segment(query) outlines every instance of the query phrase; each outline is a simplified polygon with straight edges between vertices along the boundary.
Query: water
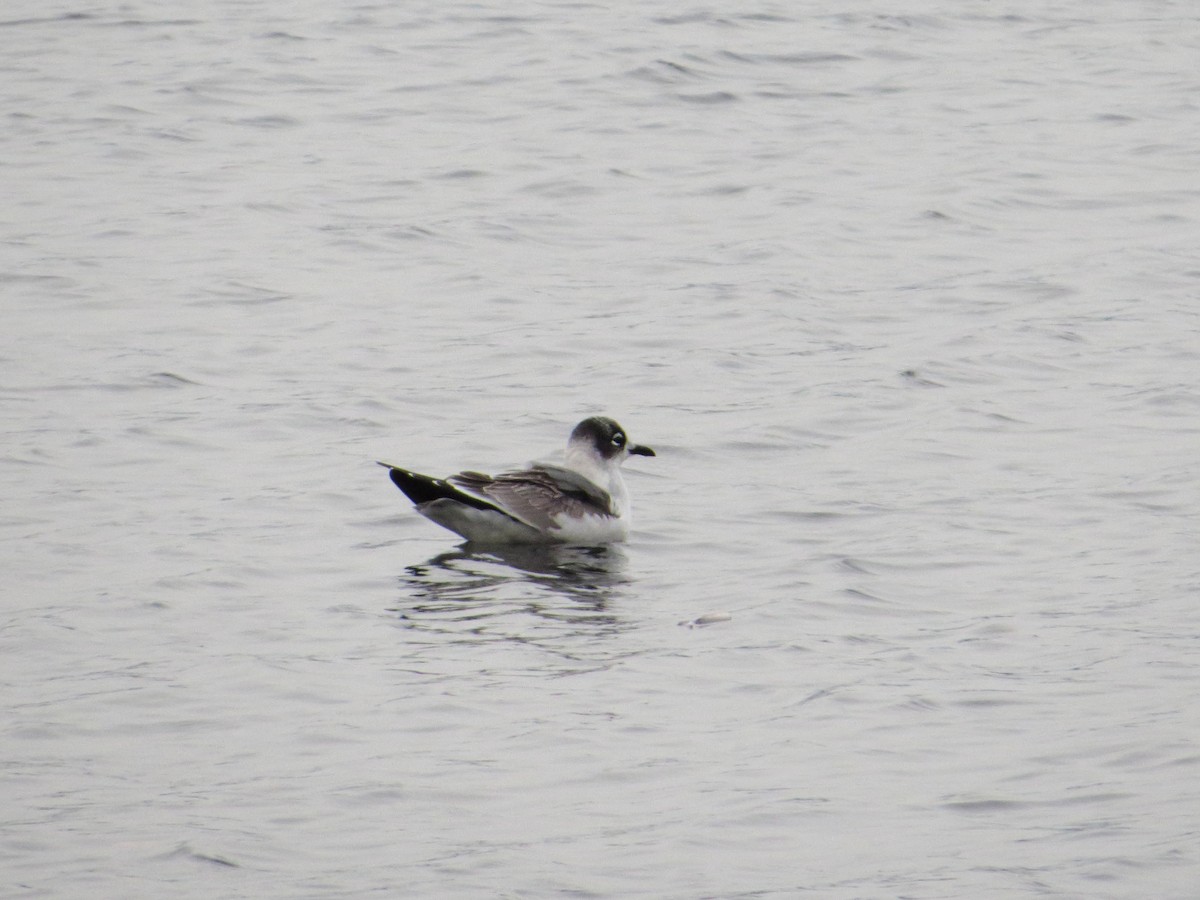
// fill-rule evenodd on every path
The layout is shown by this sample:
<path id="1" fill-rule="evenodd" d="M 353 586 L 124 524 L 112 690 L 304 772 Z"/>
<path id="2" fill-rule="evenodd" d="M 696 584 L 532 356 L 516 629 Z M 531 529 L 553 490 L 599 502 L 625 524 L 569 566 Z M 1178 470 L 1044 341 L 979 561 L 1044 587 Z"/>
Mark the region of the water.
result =
<path id="1" fill-rule="evenodd" d="M 1194 897 L 1200 880 L 1200 632 L 1197 628 L 1198 236 L 1197 15 L 1188 3 L 935 3 L 912 15 L 869 3 L 851 11 L 768 3 L 721 10 L 665 4 L 284 4 L 255 1 L 191 6 L 8 4 L 3 15 L 0 253 L 3 548 L 0 897 Z M 627 467 L 637 517 L 632 541 L 612 550 L 473 554 L 407 508 L 374 458 L 438 473 L 515 464 L 558 446 L 580 417 L 609 413 L 660 454 Z"/>

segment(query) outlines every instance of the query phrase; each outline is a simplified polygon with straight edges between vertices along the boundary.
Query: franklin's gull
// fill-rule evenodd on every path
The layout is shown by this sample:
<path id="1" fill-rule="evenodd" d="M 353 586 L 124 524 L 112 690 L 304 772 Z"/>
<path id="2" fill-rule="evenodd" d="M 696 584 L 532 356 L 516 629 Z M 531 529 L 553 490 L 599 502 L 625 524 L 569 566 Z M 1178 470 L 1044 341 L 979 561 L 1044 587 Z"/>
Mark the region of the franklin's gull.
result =
<path id="1" fill-rule="evenodd" d="M 573 430 L 567 443 L 564 465 L 537 462 L 527 469 L 491 476 L 470 470 L 440 479 L 381 462 L 396 485 L 415 505 L 419 514 L 475 543 L 564 543 L 594 545 L 622 541 L 629 535 L 630 501 L 619 467 L 630 455 L 656 456 L 652 448 L 630 443 L 623 428 L 611 418 L 595 416 L 581 421 Z"/>

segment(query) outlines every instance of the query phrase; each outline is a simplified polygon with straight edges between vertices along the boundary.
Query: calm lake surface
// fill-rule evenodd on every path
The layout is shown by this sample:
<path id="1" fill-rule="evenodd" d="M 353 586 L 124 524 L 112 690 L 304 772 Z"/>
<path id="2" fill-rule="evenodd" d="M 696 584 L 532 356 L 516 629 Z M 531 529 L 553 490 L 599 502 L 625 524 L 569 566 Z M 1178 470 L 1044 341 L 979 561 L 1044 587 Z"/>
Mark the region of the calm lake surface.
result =
<path id="1" fill-rule="evenodd" d="M 1196 898 L 1200 877 L 1200 14 L 1191 2 L 934 2 L 904 16 L 885 4 L 457 3 L 216 2 L 76 6 L 16 0 L 1 13 L 0 490 L 0 898 Z M 519 464 L 559 448 L 579 418 L 609 414 L 659 454 L 626 466 L 637 517 L 630 542 L 607 550 L 477 552 L 414 513 L 375 459 L 438 474 Z"/>

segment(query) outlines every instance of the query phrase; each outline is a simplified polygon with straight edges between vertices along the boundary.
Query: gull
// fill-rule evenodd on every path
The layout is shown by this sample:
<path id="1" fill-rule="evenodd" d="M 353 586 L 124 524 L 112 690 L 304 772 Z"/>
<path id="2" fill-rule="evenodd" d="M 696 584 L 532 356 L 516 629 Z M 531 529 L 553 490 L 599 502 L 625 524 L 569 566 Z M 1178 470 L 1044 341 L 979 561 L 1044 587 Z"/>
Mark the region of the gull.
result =
<path id="1" fill-rule="evenodd" d="M 628 537 L 631 516 L 629 496 L 619 467 L 631 455 L 655 457 L 654 449 L 629 442 L 625 430 L 611 418 L 596 416 L 581 421 L 573 430 L 567 442 L 564 464 L 535 463 L 526 469 L 493 476 L 470 470 L 444 478 L 435 478 L 380 461 L 397 487 L 412 501 L 421 515 L 475 543 L 562 543 L 594 545 L 623 541 Z"/>

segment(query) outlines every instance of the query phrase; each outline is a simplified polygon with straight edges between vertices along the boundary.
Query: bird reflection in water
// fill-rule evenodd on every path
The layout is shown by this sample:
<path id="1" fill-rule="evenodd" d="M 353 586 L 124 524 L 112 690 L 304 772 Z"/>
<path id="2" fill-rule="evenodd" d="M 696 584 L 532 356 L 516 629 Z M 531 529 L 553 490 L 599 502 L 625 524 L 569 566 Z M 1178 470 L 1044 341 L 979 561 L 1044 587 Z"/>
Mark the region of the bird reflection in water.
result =
<path id="1" fill-rule="evenodd" d="M 589 635 L 620 630 L 620 621 L 610 608 L 613 600 L 629 582 L 624 573 L 627 558 L 618 546 L 577 547 L 562 545 L 514 545 L 481 547 L 465 544 L 454 550 L 442 553 L 422 564 L 408 566 L 399 579 L 403 594 L 395 610 L 406 626 L 419 630 L 473 634 L 481 638 L 496 636 L 530 640 L 529 626 L 536 625 L 537 632 L 552 625 L 558 634 L 585 633 Z M 521 616 L 523 623 L 513 621 L 513 616 Z M 517 633 L 502 633 L 515 627 Z"/>

